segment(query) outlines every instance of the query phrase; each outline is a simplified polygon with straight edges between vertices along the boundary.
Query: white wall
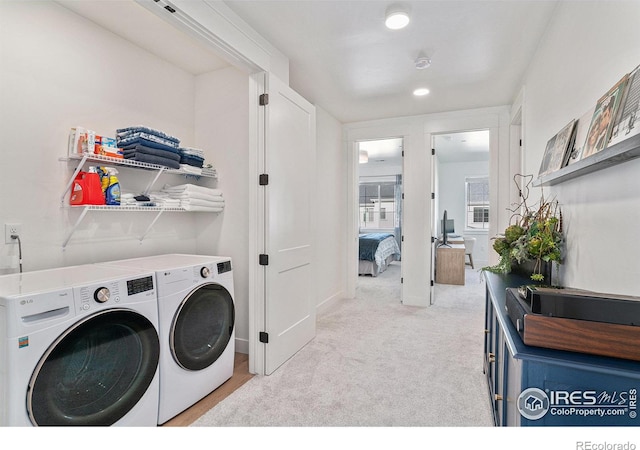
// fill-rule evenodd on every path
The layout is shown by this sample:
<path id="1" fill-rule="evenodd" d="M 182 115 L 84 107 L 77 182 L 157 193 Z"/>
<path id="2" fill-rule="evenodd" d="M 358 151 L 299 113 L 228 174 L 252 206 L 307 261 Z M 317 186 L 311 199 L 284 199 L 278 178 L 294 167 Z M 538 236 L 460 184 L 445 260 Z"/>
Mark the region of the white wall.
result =
<path id="1" fill-rule="evenodd" d="M 537 175 L 547 141 L 572 119 L 577 119 L 594 106 L 598 99 L 624 75 L 640 64 L 639 2 L 560 2 L 553 19 L 526 76 L 523 102 L 524 144 L 525 172 Z M 567 248 L 566 262 L 560 268 L 560 282 L 567 286 L 611 293 L 638 295 L 640 240 L 636 237 L 640 218 L 640 158 L 551 187 L 543 188 L 547 197 L 556 196 L 562 207 Z"/>
<path id="2" fill-rule="evenodd" d="M 445 208 L 449 219 L 454 219 L 455 230 L 456 234 L 477 238 L 473 251 L 474 266 L 477 270 L 488 263 L 488 246 L 489 240 L 488 231 L 471 231 L 465 229 L 466 203 L 465 182 L 467 177 L 489 177 L 489 161 L 475 161 L 473 162 L 439 162 L 438 167 L 439 181 L 437 195 L 439 199 L 439 208 L 437 217 L 442 218 Z"/>
<path id="3" fill-rule="evenodd" d="M 139 124 L 156 128 L 181 138 L 185 145 L 194 145 L 194 80 L 192 76 L 52 2 L 0 2 L 0 134 L 3 144 L 0 182 L 2 223 L 13 222 L 22 224 L 23 269 L 32 270 L 168 252 L 196 252 L 193 214 L 165 214 L 142 244 L 138 240 L 153 218 L 153 212 L 123 213 L 90 212 L 64 250 L 61 243 L 80 213 L 78 209 L 61 208 L 60 199 L 76 165 L 58 160 L 66 155 L 69 128 L 79 125 L 93 129 L 99 134 L 114 136 L 116 128 Z M 149 179 L 146 171 L 125 168 L 119 171 L 123 190 L 143 189 Z M 4 245 L 0 243 L 1 271 L 8 272 L 17 271 L 17 244 Z M 173 183 L 184 182 L 184 178 L 166 175 L 159 182 Z"/>
<path id="4" fill-rule="evenodd" d="M 316 105 L 316 132 L 317 138 L 316 161 L 316 177 L 317 185 L 315 197 L 317 201 L 315 212 L 317 234 L 315 240 L 316 268 L 315 272 L 318 306 L 324 310 L 335 301 L 346 296 L 346 246 L 348 229 L 347 224 L 347 155 L 342 150 L 342 125 L 324 110 Z"/>

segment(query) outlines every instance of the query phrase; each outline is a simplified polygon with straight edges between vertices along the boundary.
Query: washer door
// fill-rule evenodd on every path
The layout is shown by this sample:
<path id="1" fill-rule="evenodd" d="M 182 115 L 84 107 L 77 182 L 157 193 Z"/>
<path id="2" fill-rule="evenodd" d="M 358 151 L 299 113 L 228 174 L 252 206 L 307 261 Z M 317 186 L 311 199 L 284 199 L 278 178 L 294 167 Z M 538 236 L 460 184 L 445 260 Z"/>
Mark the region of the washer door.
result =
<path id="1" fill-rule="evenodd" d="M 160 353 L 158 335 L 152 323 L 139 313 L 126 309 L 108 309 L 87 317 L 67 330 L 51 345 L 38 364 L 30 380 L 27 398 L 27 408 L 30 419 L 34 425 L 58 426 L 67 425 L 102 426 L 112 425 L 124 416 L 137 404 L 149 387 L 156 373 Z"/>
<path id="2" fill-rule="evenodd" d="M 205 369 L 215 362 L 224 351 L 228 344 L 232 335 L 234 324 L 234 306 L 232 297 L 226 288 L 218 284 L 212 283 L 200 286 L 187 295 L 178 308 L 172 324 L 170 336 L 170 346 L 173 357 L 179 366 L 185 369 L 195 371 Z"/>

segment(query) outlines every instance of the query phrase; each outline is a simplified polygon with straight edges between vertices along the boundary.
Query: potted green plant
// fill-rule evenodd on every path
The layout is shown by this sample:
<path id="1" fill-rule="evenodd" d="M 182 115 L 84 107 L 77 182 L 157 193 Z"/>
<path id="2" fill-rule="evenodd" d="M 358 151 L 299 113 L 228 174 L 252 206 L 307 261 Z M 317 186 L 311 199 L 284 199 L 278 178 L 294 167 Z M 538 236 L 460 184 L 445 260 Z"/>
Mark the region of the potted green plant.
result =
<path id="1" fill-rule="evenodd" d="M 510 224 L 505 230 L 503 234 L 493 238 L 493 247 L 500 257 L 498 264 L 481 269 L 496 273 L 509 273 L 524 266 L 530 266 L 529 270 L 531 279 L 538 282 L 551 283 L 550 268 L 553 263 L 560 264 L 562 260 L 562 253 L 564 242 L 562 231 L 562 214 L 557 200 L 547 201 L 542 194 L 539 204 L 532 206 L 527 204 L 529 185 L 533 178 L 532 174 L 525 176 L 518 174 L 513 179 L 518 187 L 522 202 L 513 209 Z M 526 181 L 523 189 L 520 185 L 518 179 Z"/>

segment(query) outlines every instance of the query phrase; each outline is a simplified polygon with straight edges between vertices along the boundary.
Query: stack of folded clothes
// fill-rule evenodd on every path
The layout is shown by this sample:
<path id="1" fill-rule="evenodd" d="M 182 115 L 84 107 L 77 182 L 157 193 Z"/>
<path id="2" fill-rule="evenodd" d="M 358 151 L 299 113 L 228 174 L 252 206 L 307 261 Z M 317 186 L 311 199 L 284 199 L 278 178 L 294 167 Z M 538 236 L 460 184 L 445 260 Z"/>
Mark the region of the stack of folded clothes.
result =
<path id="1" fill-rule="evenodd" d="M 185 184 L 176 186 L 165 185 L 159 195 L 167 195 L 169 199 L 178 200 L 181 208 L 191 211 L 219 212 L 223 211 L 225 202 L 221 190 L 204 187 L 191 184 Z"/>
<path id="2" fill-rule="evenodd" d="M 183 147 L 179 149 L 180 155 L 180 166 L 182 170 L 192 173 L 197 174 L 201 174 L 204 163 L 204 151 L 201 149 L 189 147 Z"/>
<path id="3" fill-rule="evenodd" d="M 181 157 L 179 148 L 180 140 L 175 137 L 154 129 L 142 126 L 116 129 L 116 142 L 118 147 L 122 149 L 124 158 L 132 160 L 154 164 L 176 169 L 180 169 L 180 161 Z"/>

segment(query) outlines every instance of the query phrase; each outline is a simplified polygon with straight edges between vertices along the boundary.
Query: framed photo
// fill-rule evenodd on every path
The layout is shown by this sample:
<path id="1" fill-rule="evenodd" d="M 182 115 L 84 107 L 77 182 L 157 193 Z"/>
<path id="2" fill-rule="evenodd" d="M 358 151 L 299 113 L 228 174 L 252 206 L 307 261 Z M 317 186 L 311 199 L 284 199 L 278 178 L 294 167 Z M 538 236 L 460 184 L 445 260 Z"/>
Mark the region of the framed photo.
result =
<path id="1" fill-rule="evenodd" d="M 567 161 L 566 165 L 570 165 L 580 160 L 584 144 L 586 142 L 586 138 L 591 119 L 593 117 L 595 109 L 595 104 L 581 117 L 579 119 L 575 127 L 575 135 L 574 144 L 567 157 Z"/>
<path id="2" fill-rule="evenodd" d="M 565 166 L 572 150 L 575 138 L 576 122 L 574 119 L 552 138 L 548 141 L 539 173 L 540 176 L 553 172 Z"/>
<path id="3" fill-rule="evenodd" d="M 609 145 L 615 144 L 640 133 L 640 65 L 630 73 L 627 85 L 621 100 L 618 113 L 613 127 Z"/>
<path id="4" fill-rule="evenodd" d="M 542 162 L 540 167 L 538 177 L 543 176 L 549 172 L 549 164 L 551 160 L 552 155 L 555 151 L 555 143 L 557 135 L 554 135 L 547 143 Z"/>
<path id="5" fill-rule="evenodd" d="M 606 147 L 608 143 L 614 123 L 617 112 L 628 78 L 628 73 L 598 101 L 591 121 L 582 153 L 581 159 L 583 159 L 597 153 Z"/>

